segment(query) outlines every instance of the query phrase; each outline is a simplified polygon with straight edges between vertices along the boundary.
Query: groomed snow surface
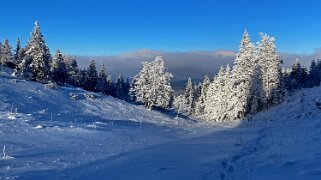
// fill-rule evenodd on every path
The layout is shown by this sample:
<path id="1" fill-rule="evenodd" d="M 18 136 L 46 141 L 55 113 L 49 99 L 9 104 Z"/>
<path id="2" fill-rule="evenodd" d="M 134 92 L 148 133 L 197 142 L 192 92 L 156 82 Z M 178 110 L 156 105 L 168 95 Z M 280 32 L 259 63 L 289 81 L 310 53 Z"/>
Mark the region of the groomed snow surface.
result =
<path id="1" fill-rule="evenodd" d="M 173 114 L 147 110 L 141 106 L 130 104 L 114 98 L 97 94 L 95 99 L 86 98 L 84 94 L 90 93 L 80 89 L 69 87 L 60 87 L 56 90 L 46 88 L 44 85 L 10 77 L 10 71 L 2 68 L 0 75 L 0 150 L 5 146 L 5 155 L 0 154 L 0 179 L 160 179 L 261 179 L 321 179 L 321 111 L 317 105 L 321 102 L 321 88 L 305 89 L 297 92 L 281 105 L 272 108 L 253 117 L 251 122 L 213 123 L 208 123 L 182 118 L 176 118 Z M 78 100 L 71 98 L 70 93 L 78 95 Z"/>

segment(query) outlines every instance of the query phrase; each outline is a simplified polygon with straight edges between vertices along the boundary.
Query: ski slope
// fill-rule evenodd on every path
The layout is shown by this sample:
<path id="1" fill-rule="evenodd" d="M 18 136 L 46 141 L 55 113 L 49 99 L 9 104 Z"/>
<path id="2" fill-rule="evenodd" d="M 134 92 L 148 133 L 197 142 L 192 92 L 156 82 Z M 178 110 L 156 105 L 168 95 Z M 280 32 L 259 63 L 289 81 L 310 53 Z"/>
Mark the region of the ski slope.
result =
<path id="1" fill-rule="evenodd" d="M 253 117 L 253 122 L 211 123 L 199 122 L 153 111 L 149 111 L 140 106 L 130 104 L 111 97 L 96 94 L 97 99 L 87 99 L 83 96 L 86 91 L 70 87 L 61 87 L 57 90 L 49 89 L 42 84 L 11 78 L 9 70 L 2 70 L 0 76 L 0 147 L 6 146 L 6 154 L 15 159 L 1 158 L 0 163 L 0 179 L 176 179 L 321 179 L 321 111 L 316 104 L 321 98 L 321 88 L 305 89 L 297 92 L 283 103 Z M 69 93 L 79 94 L 79 100 L 71 99 Z"/>

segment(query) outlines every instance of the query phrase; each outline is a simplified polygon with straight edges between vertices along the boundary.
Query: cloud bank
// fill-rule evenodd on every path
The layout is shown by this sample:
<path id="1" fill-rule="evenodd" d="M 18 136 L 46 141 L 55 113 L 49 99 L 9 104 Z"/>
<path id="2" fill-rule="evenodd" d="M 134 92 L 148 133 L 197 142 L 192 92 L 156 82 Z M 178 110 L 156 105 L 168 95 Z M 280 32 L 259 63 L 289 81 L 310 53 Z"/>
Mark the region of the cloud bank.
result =
<path id="1" fill-rule="evenodd" d="M 182 80 L 191 77 L 194 79 L 202 79 L 206 73 L 212 78 L 218 71 L 220 67 L 229 64 L 232 66 L 235 58 L 235 51 L 229 50 L 200 51 L 174 52 L 160 51 L 156 50 L 143 49 L 137 51 L 124 53 L 112 56 L 75 56 L 80 67 L 87 67 L 90 60 L 94 58 L 98 65 L 104 63 L 108 73 L 114 76 L 118 74 L 122 74 L 127 77 L 132 77 L 137 74 L 142 67 L 141 62 L 154 60 L 154 57 L 160 55 L 164 57 L 165 64 L 168 69 L 174 76 L 174 80 Z M 284 63 L 283 67 L 290 67 L 297 57 L 304 65 L 308 66 L 313 59 L 321 59 L 321 48 L 315 50 L 313 53 L 304 55 L 281 52 L 279 54 Z"/>
<path id="2" fill-rule="evenodd" d="M 204 75 L 207 74 L 211 77 L 215 75 L 218 70 L 220 66 L 229 64 L 232 65 L 235 56 L 235 52 L 226 50 L 206 51 L 199 51 L 177 52 L 170 52 L 144 49 L 133 52 L 129 52 L 114 56 L 76 56 L 76 58 L 80 67 L 84 67 L 88 66 L 89 60 L 94 58 L 98 65 L 104 63 L 107 70 L 109 74 L 115 75 L 120 73 L 128 77 L 131 77 L 137 74 L 142 67 L 142 63 L 141 62 L 154 60 L 154 57 L 159 55 L 163 56 L 166 66 L 169 72 L 173 74 L 175 79 L 185 79 L 189 76 L 193 78 L 203 78 Z"/>
<path id="3" fill-rule="evenodd" d="M 284 63 L 283 65 L 284 67 L 288 67 L 292 66 L 292 65 L 295 61 L 297 59 L 305 66 L 309 66 L 312 60 L 314 60 L 321 59 L 321 48 L 317 48 L 319 49 L 315 49 L 313 53 L 309 54 L 297 54 L 281 52 L 279 54 Z"/>

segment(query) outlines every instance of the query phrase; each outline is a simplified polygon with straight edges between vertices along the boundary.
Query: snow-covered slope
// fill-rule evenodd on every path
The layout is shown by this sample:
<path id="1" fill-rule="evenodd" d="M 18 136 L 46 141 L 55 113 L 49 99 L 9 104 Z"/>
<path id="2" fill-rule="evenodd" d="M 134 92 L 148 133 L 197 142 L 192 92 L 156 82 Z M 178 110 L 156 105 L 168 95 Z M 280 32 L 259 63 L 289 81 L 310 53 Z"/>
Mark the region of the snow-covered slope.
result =
<path id="1" fill-rule="evenodd" d="M 320 179 L 321 175 L 321 110 L 317 108 L 315 101 L 320 98 L 321 87 L 313 89 L 307 89 L 297 93 L 286 102 L 254 117 L 252 122 L 245 122 L 235 128 L 217 130 L 210 134 L 199 137 L 174 141 L 142 150 L 137 152 L 131 152 L 110 158 L 90 164 L 85 165 L 80 168 L 68 169 L 64 172 L 67 178 L 77 174 L 76 178 L 101 178 L 108 177 L 112 179 Z"/>
<path id="2" fill-rule="evenodd" d="M 321 179 L 321 111 L 316 104 L 321 98 L 321 88 L 305 89 L 296 93 L 285 102 L 255 116 L 252 122 L 235 123 L 230 125 L 217 123 L 209 124 L 196 122 L 189 120 L 172 117 L 159 112 L 147 111 L 143 107 L 134 105 L 109 97 L 97 95 L 98 99 L 84 99 L 83 94 L 89 92 L 73 88 L 61 88 L 57 90 L 47 89 L 41 84 L 19 80 L 15 81 L 6 73 L 1 73 L 0 78 L 0 147 L 6 144 L 6 153 L 15 159 L 8 159 L 2 158 L 0 162 L 0 179 L 10 178 L 33 179 L 182 179 Z M 79 94 L 81 98 L 75 101 L 69 97 L 69 93 Z"/>
<path id="3" fill-rule="evenodd" d="M 10 76 L 11 72 L 7 69 L 1 69 L 0 76 L 0 149 L 6 144 L 6 153 L 16 159 L 10 160 L 4 160 L 0 161 L 0 179 L 7 177 L 24 177 L 22 174 L 30 172 L 35 172 L 47 170 L 59 170 L 77 166 L 118 154 L 139 149 L 166 142 L 175 139 L 195 134 L 195 122 L 188 120 L 174 117 L 153 111 L 148 111 L 144 107 L 130 104 L 114 98 L 97 94 L 95 99 L 86 99 L 84 95 L 90 93 L 81 89 L 69 87 L 59 87 L 58 90 L 48 89 L 45 85 L 38 83 L 17 79 Z M 70 93 L 75 94 L 79 96 L 79 100 L 71 99 Z"/>

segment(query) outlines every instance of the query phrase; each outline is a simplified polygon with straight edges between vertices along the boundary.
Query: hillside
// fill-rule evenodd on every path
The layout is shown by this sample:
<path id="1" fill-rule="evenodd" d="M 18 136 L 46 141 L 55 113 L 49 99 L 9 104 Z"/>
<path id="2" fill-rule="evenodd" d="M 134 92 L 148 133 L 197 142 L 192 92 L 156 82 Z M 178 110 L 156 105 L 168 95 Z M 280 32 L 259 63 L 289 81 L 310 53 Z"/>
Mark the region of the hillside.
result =
<path id="1" fill-rule="evenodd" d="M 13 79 L 10 75 L 10 70 L 1 71 L 0 78 L 0 147 L 6 146 L 6 153 L 15 159 L 2 158 L 0 162 L 0 179 L 7 179 L 99 179 L 249 179 L 319 179 L 321 172 L 319 164 L 321 157 L 321 147 L 320 143 L 321 133 L 321 111 L 316 105 L 316 101 L 321 100 L 321 88 L 316 88 L 300 90 L 283 103 L 255 116 L 252 122 L 214 123 L 202 123 L 180 118 L 159 112 L 149 111 L 140 106 L 130 104 L 111 97 L 96 94 L 97 98 L 93 99 L 86 99 L 84 95 L 88 93 L 84 90 L 70 87 L 60 87 L 56 90 L 50 89 L 39 83 Z M 79 95 L 79 100 L 70 98 L 70 93 Z"/>

